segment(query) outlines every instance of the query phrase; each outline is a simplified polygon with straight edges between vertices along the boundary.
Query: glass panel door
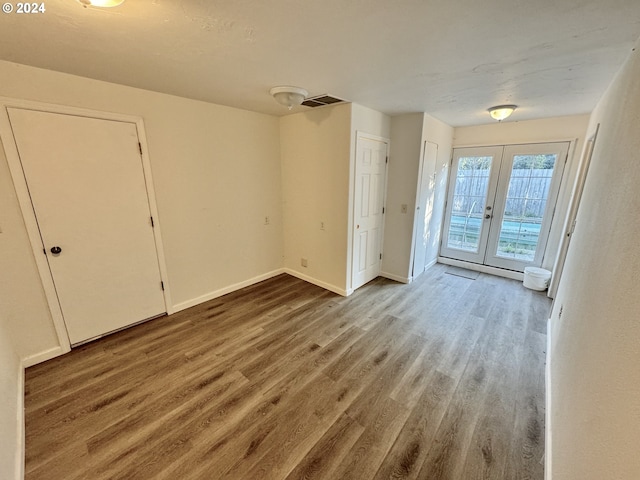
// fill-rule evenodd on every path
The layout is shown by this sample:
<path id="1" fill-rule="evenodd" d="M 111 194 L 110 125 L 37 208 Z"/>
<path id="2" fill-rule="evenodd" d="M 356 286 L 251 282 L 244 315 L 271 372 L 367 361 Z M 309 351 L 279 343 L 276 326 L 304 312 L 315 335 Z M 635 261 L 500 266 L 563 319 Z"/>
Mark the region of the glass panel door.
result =
<path id="1" fill-rule="evenodd" d="M 484 259 L 490 224 L 489 220 L 495 194 L 503 147 L 484 147 L 455 149 L 447 203 L 447 213 L 445 218 L 444 233 L 441 255 L 461 260 L 478 263 L 482 263 Z"/>
<path id="2" fill-rule="evenodd" d="M 528 265 L 540 265 L 542 261 L 568 149 L 568 143 L 517 145 L 505 147 L 500 178 L 497 191 L 494 213 L 485 263 L 489 265 L 521 271 Z"/>
<path id="3" fill-rule="evenodd" d="M 450 177 L 442 244 L 440 255 L 444 257 L 519 271 L 523 271 L 526 266 L 538 266 L 542 263 L 568 149 L 570 143 L 551 143 L 547 144 L 513 145 L 502 147 L 491 147 L 454 149 L 452 173 Z"/>

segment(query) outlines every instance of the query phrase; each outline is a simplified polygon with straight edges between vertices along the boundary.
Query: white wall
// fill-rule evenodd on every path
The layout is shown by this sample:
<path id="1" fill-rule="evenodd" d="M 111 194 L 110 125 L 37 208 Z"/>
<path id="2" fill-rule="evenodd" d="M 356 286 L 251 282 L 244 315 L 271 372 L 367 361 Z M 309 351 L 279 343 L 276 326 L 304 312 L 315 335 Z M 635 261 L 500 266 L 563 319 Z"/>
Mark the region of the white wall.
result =
<path id="1" fill-rule="evenodd" d="M 280 129 L 284 238 L 284 265 L 287 271 L 338 293 L 346 294 L 349 174 L 351 104 L 342 104 L 334 106 L 323 107 L 280 118 Z M 307 268 L 301 266 L 301 258 L 307 259 Z M 319 228 L 324 221 L 324 231 Z"/>
<path id="2" fill-rule="evenodd" d="M 422 157 L 423 145 L 422 139 L 424 119 L 424 113 L 414 113 L 395 116 L 391 117 L 391 149 L 388 170 L 384 252 L 382 269 L 385 275 L 400 281 L 410 282 L 411 260 L 411 253 L 414 219 L 413 210 L 416 199 L 420 162 Z M 401 213 L 401 207 L 405 203 L 408 207 L 407 213 Z"/>
<path id="3" fill-rule="evenodd" d="M 541 267 L 552 270 L 558 251 L 565 218 L 569 203 L 571 192 L 577 172 L 582 146 L 586 137 L 586 130 L 589 120 L 589 115 L 570 116 L 526 121 L 510 121 L 478 126 L 455 128 L 454 133 L 453 147 L 516 144 L 549 142 L 570 140 L 574 142 L 563 176 L 557 203 L 556 212 L 551 227 L 547 250 Z"/>
<path id="4" fill-rule="evenodd" d="M 22 466 L 22 446 L 23 442 L 22 413 L 22 379 L 23 373 L 19 358 L 15 351 L 4 319 L 0 316 L 0 433 L 0 478 L 9 480 L 21 478 Z"/>
<path id="5" fill-rule="evenodd" d="M 341 104 L 314 109 L 280 118 L 280 134 L 282 173 L 284 232 L 284 265 L 287 272 L 345 296 L 350 293 L 350 273 L 353 207 L 351 199 L 356 137 L 358 131 L 386 138 L 390 136 L 390 118 L 384 114 L 357 104 Z M 301 258 L 307 259 L 307 268 L 301 265 Z"/>
<path id="6" fill-rule="evenodd" d="M 387 197 L 387 214 L 385 226 L 385 245 L 383 263 L 383 271 L 388 277 L 403 281 L 411 281 L 412 261 L 412 248 L 414 241 L 414 230 L 416 199 L 420 178 L 420 167 L 424 153 L 425 142 L 429 141 L 438 145 L 438 155 L 436 163 L 436 182 L 432 194 L 434 199 L 433 214 L 427 228 L 432 241 L 427 250 L 427 263 L 435 260 L 437 256 L 446 189 L 446 182 L 452 142 L 453 128 L 427 114 L 418 113 L 394 116 L 391 120 L 391 139 L 392 145 L 389 166 L 389 173 Z M 403 204 L 409 205 L 406 215 L 400 211 Z"/>
<path id="7" fill-rule="evenodd" d="M 139 116 L 144 118 L 171 293 L 174 307 L 181 308 L 203 300 L 229 287 L 281 269 L 283 252 L 281 179 L 278 119 L 271 116 L 176 97 L 0 61 L 0 96 L 38 101 Z M 9 176 L 4 151 L 0 151 L 0 242 L 0 265 L 6 273 L 2 275 L 3 301 L 0 305 L 0 315 L 7 318 L 19 357 L 24 358 L 55 347 L 57 343 Z M 270 220 L 270 225 L 264 225 L 266 215 Z"/>
<path id="8" fill-rule="evenodd" d="M 549 478 L 555 480 L 597 480 L 604 479 L 635 480 L 640 478 L 640 351 L 640 246 L 640 137 L 638 130 L 640 123 L 640 42 L 591 117 L 589 136 L 600 122 L 600 127 L 578 214 L 576 226 L 551 316 L 550 386 L 551 396 L 550 426 L 552 442 Z"/>

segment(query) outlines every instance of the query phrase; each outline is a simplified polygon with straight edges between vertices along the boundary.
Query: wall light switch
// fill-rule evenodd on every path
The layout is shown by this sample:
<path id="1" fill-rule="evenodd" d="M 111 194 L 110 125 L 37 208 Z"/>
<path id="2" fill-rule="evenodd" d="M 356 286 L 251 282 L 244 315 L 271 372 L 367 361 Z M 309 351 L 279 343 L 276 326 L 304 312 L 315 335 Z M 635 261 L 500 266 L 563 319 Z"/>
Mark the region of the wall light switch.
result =
<path id="1" fill-rule="evenodd" d="M 406 214 L 408 210 L 408 208 L 407 204 L 402 204 L 401 207 L 401 212 L 402 214 Z"/>

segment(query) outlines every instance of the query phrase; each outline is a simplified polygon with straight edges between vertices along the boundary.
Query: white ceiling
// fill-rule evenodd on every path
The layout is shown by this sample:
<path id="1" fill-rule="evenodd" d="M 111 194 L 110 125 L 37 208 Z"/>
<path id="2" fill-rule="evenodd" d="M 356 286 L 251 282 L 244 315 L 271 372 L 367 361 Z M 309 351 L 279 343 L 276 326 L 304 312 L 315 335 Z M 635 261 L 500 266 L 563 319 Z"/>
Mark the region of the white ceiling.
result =
<path id="1" fill-rule="evenodd" d="M 590 112 L 640 36 L 640 0 L 142 0 L 126 0 L 122 6 L 110 9 L 84 8 L 75 0 L 45 0 L 46 14 L 0 14 L 0 59 L 274 115 L 289 113 L 269 96 L 269 88 L 278 85 L 295 85 L 307 89 L 311 95 L 327 93 L 391 114 L 425 111 L 453 126 L 490 123 L 486 108 L 499 103 L 514 103 L 520 106 L 511 119 L 520 120 Z"/>

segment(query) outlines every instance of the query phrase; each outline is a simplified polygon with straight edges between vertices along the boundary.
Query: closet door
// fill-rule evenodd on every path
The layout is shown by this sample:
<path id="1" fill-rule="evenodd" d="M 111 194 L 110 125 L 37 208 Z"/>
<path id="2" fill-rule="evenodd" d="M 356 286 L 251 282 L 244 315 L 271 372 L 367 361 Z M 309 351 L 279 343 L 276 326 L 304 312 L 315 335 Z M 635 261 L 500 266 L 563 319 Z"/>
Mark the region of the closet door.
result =
<path id="1" fill-rule="evenodd" d="M 10 121 L 47 259 L 71 344 L 77 344 L 166 312 L 153 229 L 138 140 L 136 125 L 131 123 L 13 108 L 8 108 Z"/>

